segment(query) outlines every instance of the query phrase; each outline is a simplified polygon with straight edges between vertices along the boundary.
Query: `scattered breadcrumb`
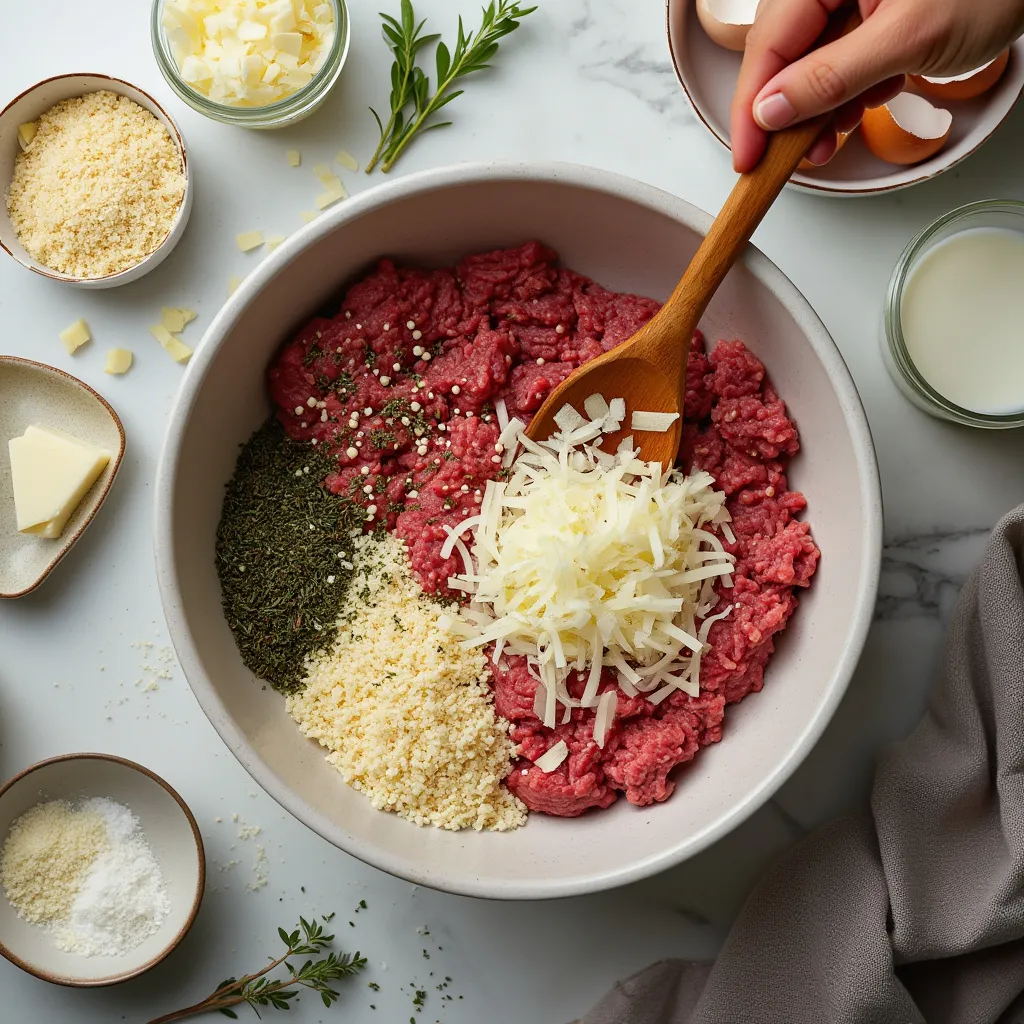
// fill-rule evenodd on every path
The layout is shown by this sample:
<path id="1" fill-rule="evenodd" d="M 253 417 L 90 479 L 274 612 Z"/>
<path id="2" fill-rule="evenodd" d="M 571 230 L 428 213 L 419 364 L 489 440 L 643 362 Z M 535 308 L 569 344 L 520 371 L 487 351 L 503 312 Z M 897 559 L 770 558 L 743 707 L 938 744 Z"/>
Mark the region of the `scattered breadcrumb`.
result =
<path id="1" fill-rule="evenodd" d="M 129 98 L 104 90 L 61 101 L 40 116 L 30 145 L 17 156 L 5 203 L 16 233 L 26 251 L 43 265 L 66 275 L 92 280 L 122 272 L 140 263 L 167 238 L 182 206 L 186 182 L 180 155 L 165 126 L 154 115 Z"/>
<path id="2" fill-rule="evenodd" d="M 236 242 L 239 248 L 243 252 L 248 252 L 260 247 L 264 244 L 264 237 L 261 231 L 255 230 L 239 233 L 236 237 Z"/>
<path id="3" fill-rule="evenodd" d="M 104 372 L 113 375 L 120 375 L 124 374 L 131 368 L 133 361 L 133 354 L 131 350 L 120 348 L 116 348 L 107 351 Z"/>
<path id="4" fill-rule="evenodd" d="M 359 167 L 358 161 L 348 151 L 343 149 L 335 157 L 336 162 L 341 166 L 353 172 L 358 171 Z"/>
<path id="5" fill-rule="evenodd" d="M 296 167 L 300 166 L 302 157 L 300 151 L 296 149 L 288 150 L 287 155 L 288 162 L 291 167 Z"/>
<path id="6" fill-rule="evenodd" d="M 366 536 L 356 542 L 356 572 L 350 591 L 360 602 L 342 612 L 333 648 L 307 663 L 304 691 L 289 696 L 285 705 L 303 733 L 330 750 L 327 759 L 350 785 L 367 795 L 376 808 L 390 810 L 418 824 L 457 830 L 463 828 L 507 830 L 525 823 L 526 807 L 500 783 L 509 772 L 514 751 L 507 725 L 495 715 L 483 652 L 463 650 L 457 638 L 437 623 L 445 608 L 424 595 L 413 577 L 404 543 L 391 534 L 382 539 Z"/>
<path id="7" fill-rule="evenodd" d="M 59 337 L 69 355 L 73 355 L 79 348 L 91 340 L 91 333 L 84 319 L 80 319 L 59 333 Z"/>

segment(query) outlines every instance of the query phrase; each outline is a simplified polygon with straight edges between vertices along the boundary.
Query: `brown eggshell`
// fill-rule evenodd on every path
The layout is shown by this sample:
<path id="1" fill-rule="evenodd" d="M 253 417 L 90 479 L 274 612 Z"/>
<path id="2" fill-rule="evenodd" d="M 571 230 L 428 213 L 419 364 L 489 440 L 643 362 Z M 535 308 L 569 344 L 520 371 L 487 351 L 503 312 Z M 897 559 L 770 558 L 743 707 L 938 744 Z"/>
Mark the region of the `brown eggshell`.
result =
<path id="1" fill-rule="evenodd" d="M 911 81 L 917 89 L 928 96 L 946 101 L 961 101 L 973 99 L 985 93 L 996 85 L 1006 70 L 1011 52 L 1007 49 L 991 62 L 964 78 L 959 76 L 956 80 L 935 81 L 923 76 L 911 76 Z"/>

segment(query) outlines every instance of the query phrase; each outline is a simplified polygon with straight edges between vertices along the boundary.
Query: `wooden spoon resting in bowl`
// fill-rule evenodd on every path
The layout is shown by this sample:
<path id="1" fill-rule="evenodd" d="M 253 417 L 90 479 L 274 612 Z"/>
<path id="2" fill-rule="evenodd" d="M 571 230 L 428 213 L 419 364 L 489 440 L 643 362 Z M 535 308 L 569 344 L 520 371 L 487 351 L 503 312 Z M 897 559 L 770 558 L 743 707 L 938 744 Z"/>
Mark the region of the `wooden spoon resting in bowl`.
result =
<path id="1" fill-rule="evenodd" d="M 686 362 L 692 338 L 707 305 L 799 163 L 825 126 L 824 117 L 770 135 L 763 161 L 751 172 L 741 175 L 669 300 L 653 318 L 627 341 L 578 368 L 550 394 L 531 421 L 526 435 L 534 440 L 546 440 L 558 430 L 554 417 L 567 404 L 582 412 L 586 398 L 597 393 L 610 402 L 615 397 L 626 401 L 626 418 L 619 432 L 604 437 L 603 447 L 612 452 L 623 438 L 632 435 L 643 460 L 672 465 L 680 447 L 686 380 Z M 631 429 L 632 414 L 638 411 L 677 414 L 677 419 L 666 432 L 642 432 Z"/>

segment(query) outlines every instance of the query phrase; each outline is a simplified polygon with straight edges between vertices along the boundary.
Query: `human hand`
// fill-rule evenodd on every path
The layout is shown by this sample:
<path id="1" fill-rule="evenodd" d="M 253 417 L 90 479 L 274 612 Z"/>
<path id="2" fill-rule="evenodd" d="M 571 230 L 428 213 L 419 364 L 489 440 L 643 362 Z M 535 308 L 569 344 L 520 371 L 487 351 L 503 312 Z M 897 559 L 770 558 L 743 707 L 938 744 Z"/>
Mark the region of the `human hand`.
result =
<path id="1" fill-rule="evenodd" d="M 741 172 L 751 170 L 763 156 L 768 130 L 777 130 L 824 113 L 835 112 L 831 123 L 807 155 L 811 163 L 824 165 L 836 152 L 837 134 L 852 131 L 860 122 L 865 108 L 882 105 L 903 89 L 906 74 L 950 75 L 968 72 L 992 59 L 1024 32 L 1024 0 L 761 0 L 755 22 L 749 33 L 742 68 L 732 106 L 731 127 L 734 168 Z M 832 14 L 842 8 L 859 8 L 863 23 L 838 40 L 812 51 Z"/>

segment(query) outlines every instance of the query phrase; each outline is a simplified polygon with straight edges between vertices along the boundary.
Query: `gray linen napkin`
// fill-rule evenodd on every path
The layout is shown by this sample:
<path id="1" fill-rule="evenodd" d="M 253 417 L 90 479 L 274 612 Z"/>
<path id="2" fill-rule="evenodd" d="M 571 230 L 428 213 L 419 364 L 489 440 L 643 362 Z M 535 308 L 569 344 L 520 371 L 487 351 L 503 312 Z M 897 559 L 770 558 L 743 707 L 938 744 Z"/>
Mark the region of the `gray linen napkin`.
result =
<path id="1" fill-rule="evenodd" d="M 869 810 L 824 827 L 789 852 L 755 888 L 713 966 L 665 960 L 619 984 L 580 1024 L 1022 1024 L 1024 1020 L 1024 541 L 1024 505 L 996 526 L 981 567 L 963 589 L 946 641 L 945 663 L 925 718 L 909 738 L 885 752 L 877 768 Z"/>

